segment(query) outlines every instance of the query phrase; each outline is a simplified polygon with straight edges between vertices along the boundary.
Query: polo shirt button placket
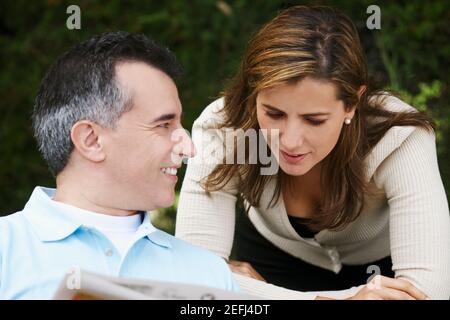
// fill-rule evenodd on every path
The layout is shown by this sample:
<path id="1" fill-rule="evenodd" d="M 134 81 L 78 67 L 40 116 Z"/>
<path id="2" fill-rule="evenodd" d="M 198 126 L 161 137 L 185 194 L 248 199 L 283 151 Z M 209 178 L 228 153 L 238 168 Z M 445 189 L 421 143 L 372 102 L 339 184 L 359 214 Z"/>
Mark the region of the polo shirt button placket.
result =
<path id="1" fill-rule="evenodd" d="M 108 257 L 114 256 L 113 255 L 114 253 L 112 249 L 108 249 L 105 251 L 105 255 Z"/>

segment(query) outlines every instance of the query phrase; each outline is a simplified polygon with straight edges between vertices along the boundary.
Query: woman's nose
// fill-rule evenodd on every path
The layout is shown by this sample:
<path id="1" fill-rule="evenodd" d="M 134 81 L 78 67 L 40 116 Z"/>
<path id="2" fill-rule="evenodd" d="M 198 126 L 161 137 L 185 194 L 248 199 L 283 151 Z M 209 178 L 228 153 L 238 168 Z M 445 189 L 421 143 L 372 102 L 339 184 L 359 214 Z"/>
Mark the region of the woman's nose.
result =
<path id="1" fill-rule="evenodd" d="M 304 138 L 303 137 L 303 133 L 301 127 L 298 125 L 291 125 L 284 128 L 286 129 L 280 132 L 280 136 L 281 148 L 283 148 L 285 152 L 290 152 L 294 153 L 302 146 Z"/>

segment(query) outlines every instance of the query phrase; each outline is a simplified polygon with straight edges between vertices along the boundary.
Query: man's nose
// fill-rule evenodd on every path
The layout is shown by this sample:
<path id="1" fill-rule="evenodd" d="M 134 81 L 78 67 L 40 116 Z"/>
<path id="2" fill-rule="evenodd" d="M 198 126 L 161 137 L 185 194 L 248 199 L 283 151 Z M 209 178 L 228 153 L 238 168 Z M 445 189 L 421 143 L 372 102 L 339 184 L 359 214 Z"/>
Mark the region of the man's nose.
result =
<path id="1" fill-rule="evenodd" d="M 183 128 L 181 128 L 177 130 L 176 137 L 177 135 L 176 140 L 177 142 L 174 148 L 174 153 L 175 153 L 182 158 L 191 158 L 195 156 L 196 152 L 196 150 L 192 140 L 189 135 L 188 131 Z"/>
<path id="2" fill-rule="evenodd" d="M 183 153 L 184 157 L 189 158 L 191 158 L 195 156 L 196 154 L 196 149 L 194 144 L 188 133 L 185 130 L 185 137 L 183 140 Z"/>

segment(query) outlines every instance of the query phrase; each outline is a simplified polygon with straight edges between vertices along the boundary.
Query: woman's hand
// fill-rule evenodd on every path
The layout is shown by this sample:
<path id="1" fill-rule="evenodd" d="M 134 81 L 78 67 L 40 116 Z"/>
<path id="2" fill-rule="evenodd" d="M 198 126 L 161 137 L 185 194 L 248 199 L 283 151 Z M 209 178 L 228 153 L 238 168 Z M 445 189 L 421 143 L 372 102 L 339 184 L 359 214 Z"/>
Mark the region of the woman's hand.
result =
<path id="1" fill-rule="evenodd" d="M 408 281 L 400 279 L 396 279 L 383 276 L 375 276 L 370 282 L 361 289 L 353 296 L 345 300 L 424 300 L 429 298 Z"/>
<path id="2" fill-rule="evenodd" d="M 426 300 L 428 297 L 408 281 L 400 279 L 396 279 L 383 276 L 375 276 L 370 282 L 361 289 L 353 296 L 345 300 Z M 232 272 L 266 282 L 266 281 L 249 263 L 235 260 L 230 260 L 228 264 Z M 329 298 L 317 296 L 316 300 L 329 300 Z"/>
<path id="3" fill-rule="evenodd" d="M 246 262 L 233 260 L 229 260 L 228 264 L 232 272 L 262 281 L 266 282 L 266 281 L 250 264 Z"/>

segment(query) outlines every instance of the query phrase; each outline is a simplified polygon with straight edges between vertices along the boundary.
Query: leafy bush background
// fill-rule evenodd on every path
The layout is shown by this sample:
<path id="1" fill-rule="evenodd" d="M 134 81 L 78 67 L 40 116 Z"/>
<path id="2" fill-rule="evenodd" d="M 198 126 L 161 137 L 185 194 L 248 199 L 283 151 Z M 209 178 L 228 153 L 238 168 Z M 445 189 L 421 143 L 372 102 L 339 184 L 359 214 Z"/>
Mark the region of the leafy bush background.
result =
<path id="1" fill-rule="evenodd" d="M 225 1 L 200 0 L 140 1 L 60 1 L 56 0 L 38 1 L 15 0 L 0 2 L 0 214 L 5 215 L 22 209 L 35 185 L 54 186 L 54 182 L 36 148 L 30 125 L 31 110 L 38 85 L 47 69 L 57 56 L 79 42 L 101 32 L 119 30 L 144 33 L 167 46 L 174 51 L 185 68 L 185 76 L 179 83 L 179 90 L 185 113 L 184 126 L 189 129 L 193 121 L 207 104 L 218 96 L 224 85 L 237 69 L 240 58 L 251 35 L 263 24 L 276 15 L 279 10 L 298 4 L 330 5 L 340 9 L 350 16 L 357 26 L 367 55 L 370 70 L 374 78 L 385 86 L 397 90 L 405 100 L 420 109 L 429 111 L 438 123 L 437 140 L 440 169 L 448 197 L 450 193 L 450 150 L 449 146 L 450 94 L 449 84 L 450 72 L 450 1 L 425 1 L 419 0 L 378 2 L 382 13 L 381 30 L 368 30 L 365 25 L 368 15 L 365 10 L 373 1 L 253 1 L 247 0 Z M 161 211 L 154 215 L 154 223 L 173 234 L 176 211 L 175 206 Z M 81 7 L 81 30 L 67 30 L 66 25 L 67 15 L 66 8 L 73 3 Z"/>

